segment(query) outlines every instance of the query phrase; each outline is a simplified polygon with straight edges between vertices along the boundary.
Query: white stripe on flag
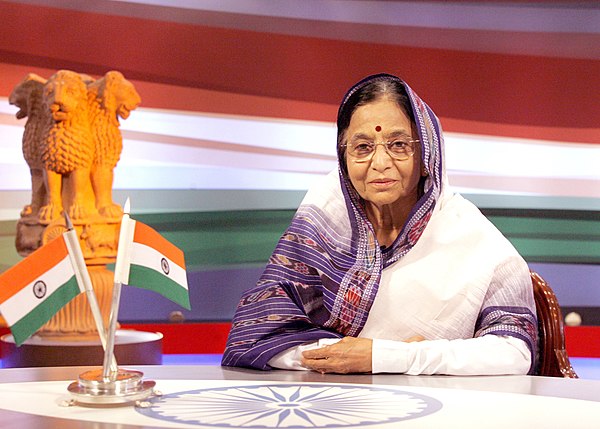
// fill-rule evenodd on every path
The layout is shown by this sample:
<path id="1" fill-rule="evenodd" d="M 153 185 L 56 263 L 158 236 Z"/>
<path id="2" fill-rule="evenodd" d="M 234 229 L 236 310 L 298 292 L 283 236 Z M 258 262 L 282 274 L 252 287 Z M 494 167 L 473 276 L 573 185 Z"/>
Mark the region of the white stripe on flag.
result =
<path id="1" fill-rule="evenodd" d="M 69 256 L 66 257 L 43 274 L 37 279 L 32 282 L 8 299 L 0 306 L 0 310 L 8 325 L 12 325 L 32 311 L 75 275 Z M 45 286 L 45 292 L 42 297 L 37 297 L 34 293 L 34 284 L 40 280 L 44 282 Z"/>
<path id="2" fill-rule="evenodd" d="M 131 257 L 131 264 L 143 266 L 152 269 L 174 281 L 187 290 L 188 288 L 186 270 L 178 265 L 158 251 L 151 247 L 135 242 L 133 242 Z M 162 259 L 166 259 L 168 263 L 169 272 L 167 275 L 164 271 L 161 263 Z"/>

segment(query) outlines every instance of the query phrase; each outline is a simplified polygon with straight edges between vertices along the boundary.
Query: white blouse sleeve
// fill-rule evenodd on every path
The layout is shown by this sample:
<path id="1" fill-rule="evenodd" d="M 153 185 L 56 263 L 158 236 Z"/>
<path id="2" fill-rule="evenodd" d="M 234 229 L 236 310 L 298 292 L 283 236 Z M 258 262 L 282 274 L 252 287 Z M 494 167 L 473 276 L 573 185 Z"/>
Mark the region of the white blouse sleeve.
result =
<path id="1" fill-rule="evenodd" d="M 373 340 L 372 361 L 372 373 L 404 373 L 412 375 L 426 374 L 461 375 L 494 375 L 527 374 L 531 364 L 530 352 L 526 344 L 517 338 L 506 336 L 487 335 L 479 338 L 448 340 L 433 340 L 409 343 L 390 340 Z M 275 356 L 269 361 L 269 365 L 274 368 L 292 370 L 308 370 L 301 365 L 302 352 L 336 343 L 339 339 L 322 339 L 317 342 L 308 343 L 288 349 Z"/>
<path id="2" fill-rule="evenodd" d="M 508 336 L 487 335 L 477 338 L 449 340 L 433 340 L 409 343 L 389 340 L 373 340 L 372 360 L 373 364 L 373 373 L 404 373 L 412 375 L 425 374 L 466 375 L 494 375 L 527 374 L 531 364 L 531 354 L 525 342 L 516 338 Z"/>

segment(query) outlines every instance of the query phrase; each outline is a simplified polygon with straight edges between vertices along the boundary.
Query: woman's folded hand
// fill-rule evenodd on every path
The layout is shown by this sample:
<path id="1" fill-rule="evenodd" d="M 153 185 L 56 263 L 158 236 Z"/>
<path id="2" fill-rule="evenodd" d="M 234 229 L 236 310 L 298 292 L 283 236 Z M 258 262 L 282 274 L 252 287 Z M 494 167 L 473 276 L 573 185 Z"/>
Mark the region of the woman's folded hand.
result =
<path id="1" fill-rule="evenodd" d="M 316 349 L 305 351 L 302 354 L 302 365 L 307 368 L 322 373 L 368 373 L 372 371 L 372 340 L 367 338 L 346 337 L 335 344 Z"/>

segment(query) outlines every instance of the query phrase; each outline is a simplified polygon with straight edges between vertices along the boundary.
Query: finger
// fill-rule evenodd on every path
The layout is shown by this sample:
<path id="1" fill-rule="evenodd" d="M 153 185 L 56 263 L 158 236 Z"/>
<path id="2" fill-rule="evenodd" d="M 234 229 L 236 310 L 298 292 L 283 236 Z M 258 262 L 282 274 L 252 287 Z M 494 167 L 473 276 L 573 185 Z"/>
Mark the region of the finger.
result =
<path id="1" fill-rule="evenodd" d="M 309 359 L 303 358 L 301 361 L 302 366 L 308 369 L 322 373 L 326 373 L 332 371 L 330 360 L 326 358 L 318 359 Z"/>
<path id="2" fill-rule="evenodd" d="M 316 349 L 308 350 L 302 352 L 302 356 L 309 359 L 326 359 L 329 355 L 328 350 L 326 350 L 330 347 L 325 347 L 320 348 Z"/>

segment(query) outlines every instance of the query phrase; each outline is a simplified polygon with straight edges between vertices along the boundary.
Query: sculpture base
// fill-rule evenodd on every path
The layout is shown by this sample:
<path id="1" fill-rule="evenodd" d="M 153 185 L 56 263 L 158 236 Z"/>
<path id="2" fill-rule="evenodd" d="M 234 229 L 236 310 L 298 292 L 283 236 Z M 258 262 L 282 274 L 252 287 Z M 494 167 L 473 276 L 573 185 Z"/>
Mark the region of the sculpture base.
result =
<path id="1" fill-rule="evenodd" d="M 8 334 L 0 337 L 0 351 L 2 358 L 2 367 L 7 368 L 66 366 L 103 366 L 104 352 L 99 339 L 92 341 L 65 341 L 54 339 L 50 340 L 39 336 L 33 336 L 17 348 L 12 335 Z M 115 355 L 118 365 L 162 365 L 162 334 L 158 333 L 129 330 L 117 330 L 115 338 Z"/>

